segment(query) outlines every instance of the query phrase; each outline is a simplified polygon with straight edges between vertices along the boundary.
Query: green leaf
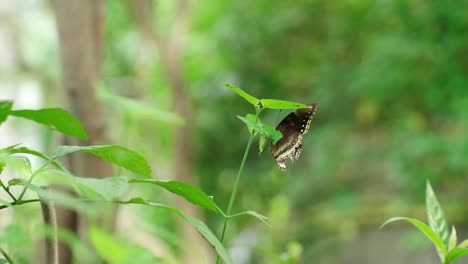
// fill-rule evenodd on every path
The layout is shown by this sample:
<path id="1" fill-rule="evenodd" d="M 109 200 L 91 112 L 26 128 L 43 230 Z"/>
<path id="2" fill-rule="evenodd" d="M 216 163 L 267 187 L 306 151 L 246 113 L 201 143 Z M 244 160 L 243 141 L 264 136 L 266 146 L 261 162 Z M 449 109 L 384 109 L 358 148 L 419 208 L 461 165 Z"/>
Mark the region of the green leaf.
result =
<path id="1" fill-rule="evenodd" d="M 460 257 L 468 255 L 468 249 L 466 248 L 455 248 L 448 253 L 445 258 L 444 264 L 449 264 L 454 260 L 459 258 Z"/>
<path id="2" fill-rule="evenodd" d="M 261 126 L 263 134 L 267 135 L 269 140 L 273 143 L 271 144 L 276 144 L 283 136 L 281 132 L 277 130 L 273 127 L 269 125 L 265 124 L 262 124 Z"/>
<path id="3" fill-rule="evenodd" d="M 128 179 L 122 176 L 118 177 L 109 177 L 100 179 L 94 178 L 88 178 L 78 177 L 61 170 L 50 169 L 40 171 L 36 174 L 35 183 L 40 186 L 51 185 L 55 185 L 72 188 L 83 197 L 93 200 L 103 200 L 110 201 L 124 194 L 128 188 Z"/>
<path id="4" fill-rule="evenodd" d="M 166 181 L 151 179 L 130 179 L 128 183 L 143 183 L 156 185 L 161 187 L 171 192 L 179 195 L 183 197 L 191 203 L 210 210 L 215 212 L 219 212 L 218 211 L 217 207 L 212 198 L 207 195 L 207 194 L 197 187 L 180 181 Z"/>
<path id="5" fill-rule="evenodd" d="M 4 205 L 3 206 L 12 208 L 13 206 L 11 203 L 2 199 L 0 199 L 0 205 Z"/>
<path id="6" fill-rule="evenodd" d="M 121 263 L 126 260 L 129 256 L 125 246 L 121 243 L 110 236 L 104 232 L 94 227 L 89 227 L 89 238 L 91 243 L 96 250 L 99 256 L 110 263 Z"/>
<path id="7" fill-rule="evenodd" d="M 84 140 L 88 140 L 88 136 L 81 122 L 72 115 L 66 111 L 62 109 L 58 108 L 45 108 L 47 109 L 31 110 L 16 110 L 10 111 L 10 115 L 25 118 L 42 124 L 50 127 L 63 133 L 67 135 L 73 136 Z"/>
<path id="8" fill-rule="evenodd" d="M 143 156 L 136 152 L 122 146 L 116 145 L 95 145 L 93 146 L 59 146 L 56 151 L 55 159 L 74 152 L 79 151 L 83 151 L 92 154 L 110 162 L 116 165 L 138 174 L 145 177 L 149 178 L 151 174 L 151 169 Z"/>
<path id="9" fill-rule="evenodd" d="M 8 261 L 5 259 L 1 258 L 0 260 L 0 264 L 8 264 Z"/>
<path id="10" fill-rule="evenodd" d="M 451 250 L 457 247 L 457 237 L 456 230 L 454 226 L 452 226 L 452 231 L 449 239 L 448 250 L 448 251 L 452 251 Z"/>
<path id="11" fill-rule="evenodd" d="M 10 154 L 29 154 L 43 159 L 49 162 L 54 166 L 59 169 L 62 169 L 62 166 L 58 162 L 53 160 L 49 157 L 42 153 L 35 150 L 31 149 L 27 147 L 15 147 L 18 145 L 13 145 L 15 146 L 8 147 L 8 151 L 6 151 Z"/>
<path id="12" fill-rule="evenodd" d="M 463 241 L 458 245 L 458 248 L 468 248 L 468 239 L 467 239 Z"/>
<path id="13" fill-rule="evenodd" d="M 151 120 L 165 122 L 171 124 L 180 125 L 184 125 L 184 120 L 181 116 L 169 111 L 162 110 L 157 108 L 153 105 L 148 105 L 143 102 L 123 97 L 113 94 L 107 89 L 101 86 L 98 90 L 98 96 L 113 106 L 121 108 L 125 112 L 135 116 L 135 117 L 148 120 L 149 119 Z"/>
<path id="14" fill-rule="evenodd" d="M 8 186 L 12 186 L 19 185 L 21 184 L 22 180 L 18 178 L 14 178 L 8 181 Z"/>
<path id="15" fill-rule="evenodd" d="M 122 264 L 145 263 L 157 264 L 162 262 L 151 253 L 147 250 L 141 247 L 133 245 L 114 237 L 107 233 L 95 227 L 91 227 L 89 230 L 89 235 L 91 243 L 96 250 L 99 256 L 103 258 L 107 263 L 114 264 Z"/>
<path id="16" fill-rule="evenodd" d="M 248 129 L 251 134 L 255 132 L 261 132 L 262 130 L 261 126 L 257 123 L 259 122 L 255 122 L 255 120 L 251 120 L 250 115 L 249 117 L 249 113 L 246 117 L 238 116 L 237 117 L 246 124 L 247 124 Z"/>
<path id="17" fill-rule="evenodd" d="M 266 147 L 268 142 L 268 136 L 267 136 L 263 134 L 260 136 L 259 143 L 259 155 L 261 154 Z"/>
<path id="18" fill-rule="evenodd" d="M 432 242 L 441 253 L 445 256 L 447 252 L 445 245 L 443 241 L 439 236 L 439 235 L 432 230 L 429 226 L 422 222 L 416 219 L 404 217 L 393 217 L 385 222 L 380 228 L 384 227 L 385 226 L 390 223 L 403 220 L 409 222 L 419 229 L 426 237 L 432 241 Z"/>
<path id="19" fill-rule="evenodd" d="M 124 202 L 119 202 L 125 204 L 138 204 L 147 205 L 164 209 L 172 212 L 178 215 L 193 225 L 196 229 L 215 249 L 218 254 L 225 263 L 226 264 L 233 264 L 233 263 L 222 243 L 218 239 L 208 227 L 204 223 L 197 219 L 187 215 L 183 213 L 177 209 L 160 203 L 155 202 L 147 201 L 141 198 L 134 198 Z"/>
<path id="20" fill-rule="evenodd" d="M 128 179 L 125 177 L 110 177 L 101 179 L 91 178 L 73 177 L 75 181 L 75 187 L 78 192 L 84 196 L 93 199 L 103 199 L 107 201 L 112 201 L 113 199 L 122 195 L 127 191 L 128 187 Z"/>
<path id="21" fill-rule="evenodd" d="M 271 227 L 271 224 L 269 218 L 265 216 L 258 213 L 254 211 L 248 210 L 249 211 L 244 211 L 240 213 L 236 214 L 231 217 L 234 217 L 244 215 L 249 215 L 253 216 L 268 226 Z"/>
<path id="22" fill-rule="evenodd" d="M 87 204 L 76 198 L 72 197 L 66 193 L 55 190 L 48 189 L 44 189 L 34 184 L 30 183 L 26 181 L 22 181 L 21 185 L 25 186 L 32 191 L 37 193 L 41 200 L 52 201 L 57 204 L 64 206 L 64 207 L 76 210 L 78 212 L 86 215 L 92 217 L 96 216 L 96 212 L 93 207 Z"/>
<path id="23" fill-rule="evenodd" d="M 448 225 L 443 213 L 442 209 L 434 193 L 429 181 L 427 181 L 426 188 L 426 207 L 428 218 L 429 225 L 434 232 L 441 238 L 446 249 L 448 246 L 449 240 L 449 236 Z M 445 254 L 442 254 L 442 252 L 438 251 L 439 257 L 442 261 Z"/>
<path id="24" fill-rule="evenodd" d="M 297 109 L 308 108 L 309 106 L 304 104 L 293 102 L 281 100 L 271 99 L 261 99 L 260 102 L 264 108 L 277 109 Z"/>
<path id="25" fill-rule="evenodd" d="M 13 105 L 13 101 L 0 101 L 0 124 L 4 122 L 7 118 L 10 112 Z"/>
<path id="26" fill-rule="evenodd" d="M 253 96 L 247 93 L 241 89 L 233 85 L 226 83 L 225 82 L 225 86 L 226 86 L 236 93 L 242 97 L 251 104 L 255 106 L 259 104 L 260 100 Z"/>

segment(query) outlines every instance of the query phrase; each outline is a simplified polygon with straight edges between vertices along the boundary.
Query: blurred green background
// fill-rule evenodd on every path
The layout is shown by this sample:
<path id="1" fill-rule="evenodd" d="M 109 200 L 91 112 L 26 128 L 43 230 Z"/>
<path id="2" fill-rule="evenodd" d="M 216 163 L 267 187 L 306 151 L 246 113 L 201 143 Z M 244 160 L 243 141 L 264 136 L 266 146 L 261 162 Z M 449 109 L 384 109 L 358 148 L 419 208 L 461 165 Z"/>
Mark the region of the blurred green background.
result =
<path id="1" fill-rule="evenodd" d="M 434 249 L 421 235 L 397 225 L 378 230 L 378 226 L 390 217 L 402 215 L 425 219 L 424 194 L 426 178 L 430 180 L 450 222 L 460 227 L 460 238 L 468 222 L 467 192 L 468 186 L 468 1 L 406 0 L 333 0 L 329 1 L 309 0 L 283 1 L 261 0 L 226 1 L 194 1 L 191 5 L 181 62 L 186 96 L 191 106 L 188 116 L 181 116 L 192 139 L 194 166 L 190 177 L 220 204 L 226 207 L 248 137 L 248 131 L 235 116 L 253 112 L 253 108 L 222 85 L 229 82 L 260 98 L 271 98 L 319 104 L 319 109 L 304 142 L 301 158 L 282 173 L 268 150 L 259 156 L 253 147 L 246 165 L 234 211 L 249 209 L 267 215 L 273 221 L 271 230 L 249 217 L 234 219 L 228 230 L 228 242 L 235 263 L 281 263 L 280 258 L 296 258 L 297 263 L 437 263 Z M 170 178 L 175 139 L 174 131 L 179 125 L 177 116 L 161 116 L 160 111 L 172 111 L 173 94 L 161 59 L 127 1 L 106 0 L 104 14 L 103 66 L 99 87 L 99 95 L 108 112 L 107 119 L 113 141 L 141 151 L 151 161 L 155 178 Z M 46 0 L 4 1 L 1 8 L 4 22 L 1 43 L 14 38 L 17 45 L 3 45 L 1 55 L 14 57 L 13 63 L 1 64 L 0 85 L 6 87 L 25 82 L 35 82 L 39 88 L 39 106 L 63 106 L 54 92 L 60 89 L 60 63 L 54 14 Z M 158 211 L 140 210 L 146 233 L 161 240 L 169 249 L 166 255 L 177 256 L 181 246 L 172 217 Z M 169 26 L 182 19 L 176 13 L 178 1 L 153 1 L 148 10 L 155 28 L 162 35 L 170 35 Z M 262 121 L 275 126 L 287 112 L 265 111 Z M 219 234 L 223 219 L 206 212 L 202 215 L 210 227 Z M 2 99 L 10 94 L 18 100 L 28 101 L 16 91 L 0 95 Z M 51 136 L 46 134 L 38 144 L 47 149 Z M 166 200 L 165 194 L 152 194 L 159 199 Z M 18 143 L 1 141 L 3 145 Z M 26 102 L 24 108 L 34 108 Z"/>

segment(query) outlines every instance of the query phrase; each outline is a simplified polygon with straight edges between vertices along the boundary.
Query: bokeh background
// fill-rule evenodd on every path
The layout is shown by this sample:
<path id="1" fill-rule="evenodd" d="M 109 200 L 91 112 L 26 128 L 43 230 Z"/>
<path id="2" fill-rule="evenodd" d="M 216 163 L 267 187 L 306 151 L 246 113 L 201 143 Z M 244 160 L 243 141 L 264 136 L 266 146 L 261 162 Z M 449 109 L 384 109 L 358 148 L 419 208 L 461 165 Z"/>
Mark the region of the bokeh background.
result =
<path id="1" fill-rule="evenodd" d="M 468 1 L 408 0 L 312 0 L 278 1 L 267 0 L 183 1 L 106 0 L 102 2 L 102 20 L 101 67 L 95 82 L 97 97 L 105 110 L 110 141 L 141 151 L 152 164 L 155 179 L 179 178 L 175 168 L 184 166 L 186 174 L 181 178 L 199 186 L 225 208 L 229 198 L 248 137 L 247 130 L 236 116 L 253 112 L 253 108 L 222 84 L 231 83 L 260 98 L 271 98 L 319 104 L 319 109 L 303 144 L 304 148 L 300 159 L 281 172 L 268 150 L 259 156 L 254 146 L 247 162 L 234 210 L 254 210 L 269 217 L 274 227 L 268 228 L 249 216 L 232 220 L 227 235 L 228 245 L 235 263 L 315 263 L 334 264 L 438 263 L 436 253 L 424 237 L 406 225 L 391 225 L 379 231 L 378 226 L 391 216 L 408 216 L 426 220 L 424 197 L 426 179 L 430 180 L 450 222 L 458 227 L 460 238 L 467 238 L 468 208 L 466 197 L 468 182 Z M 15 99 L 15 108 L 67 107 L 61 95 L 63 80 L 58 27 L 55 10 L 48 0 L 1 0 L 0 5 L 0 99 Z M 171 263 L 186 263 L 181 256 L 193 253 L 187 233 L 181 232 L 172 215 L 156 210 L 136 209 L 119 215 L 116 237 L 136 243 Z M 20 240 L 0 243 L 18 243 L 25 247 L 14 254 L 28 264 L 34 255 L 33 219 L 23 217 L 38 209 L 31 207 L 13 211 L 1 221 L 0 238 L 15 237 Z M 38 126 L 12 120 L 0 128 L 2 148 L 19 142 L 46 151 L 55 145 L 53 135 Z M 218 234 L 223 221 L 217 215 L 195 211 Z M 160 200 L 177 204 L 177 200 L 163 192 L 143 188 L 137 190 Z M 265 111 L 262 120 L 274 126 L 287 112 Z M 206 256 L 194 263 L 211 263 Z M 130 228 L 132 236 L 125 235 Z"/>

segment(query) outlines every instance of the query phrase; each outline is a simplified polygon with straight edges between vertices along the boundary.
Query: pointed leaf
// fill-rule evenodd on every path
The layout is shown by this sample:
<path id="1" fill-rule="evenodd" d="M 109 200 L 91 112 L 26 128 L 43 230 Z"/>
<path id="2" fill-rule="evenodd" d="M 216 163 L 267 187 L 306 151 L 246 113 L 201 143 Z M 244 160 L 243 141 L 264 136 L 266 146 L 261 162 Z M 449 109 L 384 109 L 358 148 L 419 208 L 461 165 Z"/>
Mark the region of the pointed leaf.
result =
<path id="1" fill-rule="evenodd" d="M 448 251 L 450 251 L 455 248 L 457 247 L 457 237 L 456 230 L 454 226 L 452 226 L 452 230 L 449 240 Z"/>
<path id="2" fill-rule="evenodd" d="M 18 110 L 10 111 L 10 115 L 25 118 L 42 124 L 48 126 L 53 129 L 57 130 L 67 135 L 73 136 L 85 140 L 89 139 L 87 134 L 81 122 L 68 112 L 62 109 L 58 108 L 45 108 L 47 109 L 31 110 Z"/>
<path id="3" fill-rule="evenodd" d="M 254 211 L 248 210 L 249 211 L 244 211 L 240 213 L 233 215 L 232 217 L 243 215 L 249 215 L 253 216 L 268 226 L 271 227 L 271 224 L 269 218 L 265 216 Z"/>
<path id="4" fill-rule="evenodd" d="M 137 204 L 148 205 L 168 210 L 179 215 L 181 217 L 193 225 L 196 229 L 215 249 L 218 254 L 225 263 L 226 264 L 233 264 L 233 263 L 222 243 L 218 239 L 208 227 L 204 223 L 197 219 L 189 216 L 183 213 L 177 209 L 160 203 L 155 202 L 147 201 L 141 198 L 134 198 L 124 202 L 119 202 L 125 204 Z"/>
<path id="5" fill-rule="evenodd" d="M 276 144 L 283 136 L 281 132 L 277 130 L 273 127 L 269 125 L 265 124 L 261 124 L 261 127 L 264 134 L 268 136 L 268 139 L 273 143 L 271 144 Z"/>
<path id="6" fill-rule="evenodd" d="M 304 104 L 293 102 L 281 100 L 271 99 L 261 99 L 260 101 L 262 105 L 264 108 L 277 109 L 297 109 L 308 108 L 309 106 Z"/>
<path id="7" fill-rule="evenodd" d="M 242 97 L 251 104 L 255 106 L 259 104 L 260 100 L 251 95 L 247 93 L 241 89 L 233 85 L 226 83 L 225 82 L 225 86 L 226 86 L 235 92 Z"/>
<path id="8" fill-rule="evenodd" d="M 0 124 L 4 122 L 7 118 L 10 112 L 13 105 L 13 101 L 0 101 Z"/>
<path id="9" fill-rule="evenodd" d="M 166 181 L 150 179 L 131 179 L 128 183 L 143 183 L 156 185 L 161 187 L 171 192 L 179 195 L 183 197 L 191 203 L 210 210 L 218 213 L 217 207 L 212 198 L 210 198 L 207 194 L 197 187 L 180 181 Z"/>
<path id="10" fill-rule="evenodd" d="M 426 188 L 426 207 L 428 218 L 429 225 L 433 231 L 435 231 L 444 243 L 445 248 L 448 248 L 449 236 L 448 225 L 443 213 L 442 209 L 434 193 L 429 181 L 427 181 Z M 443 256 L 442 252 L 438 251 L 439 257 L 443 262 Z"/>
<path id="11" fill-rule="evenodd" d="M 127 113 L 131 114 L 138 118 L 146 119 L 163 122 L 170 123 L 168 124 L 182 125 L 184 124 L 184 120 L 181 116 L 176 114 L 176 113 L 160 109 L 153 105 L 148 104 L 144 102 L 116 95 L 110 92 L 108 89 L 101 87 L 98 91 L 98 96 L 113 106 L 120 108 Z"/>
<path id="12" fill-rule="evenodd" d="M 467 239 L 463 241 L 458 245 L 458 248 L 468 248 L 468 239 Z"/>
<path id="13" fill-rule="evenodd" d="M 138 153 L 122 146 L 116 145 L 96 145 L 92 146 L 60 146 L 57 148 L 55 158 L 58 158 L 73 152 L 79 151 L 83 151 L 92 154 L 110 162 L 116 165 L 143 176 L 149 178 L 151 174 L 151 169 L 148 164 L 144 157 Z"/>
<path id="14" fill-rule="evenodd" d="M 267 136 L 263 134 L 260 136 L 259 143 L 259 155 L 261 154 L 266 147 L 268 142 L 268 136 Z"/>
<path id="15" fill-rule="evenodd" d="M 468 254 L 468 249 L 466 248 L 456 248 L 449 252 L 445 258 L 445 260 L 444 264 L 449 264 L 454 260 L 460 258 L 458 257 L 467 256 Z"/>
<path id="16" fill-rule="evenodd" d="M 75 181 L 75 188 L 77 192 L 88 198 L 95 200 L 103 199 L 107 201 L 111 201 L 116 198 L 122 195 L 127 191 L 128 187 L 128 179 L 125 177 L 110 177 L 101 179 L 91 178 L 73 177 Z"/>
<path id="17" fill-rule="evenodd" d="M 445 256 L 447 252 L 444 242 L 442 240 L 429 226 L 422 222 L 416 219 L 404 217 L 394 217 L 384 222 L 386 223 L 382 224 L 380 228 L 382 228 L 390 223 L 403 220 L 409 222 L 419 229 L 426 237 L 432 241 L 432 242 L 441 253 Z"/>
<path id="18" fill-rule="evenodd" d="M 252 120 L 247 116 L 248 117 L 237 116 L 238 118 L 246 124 L 247 124 L 248 129 L 251 134 L 254 132 L 261 132 L 261 127 L 258 123 L 253 120 Z"/>

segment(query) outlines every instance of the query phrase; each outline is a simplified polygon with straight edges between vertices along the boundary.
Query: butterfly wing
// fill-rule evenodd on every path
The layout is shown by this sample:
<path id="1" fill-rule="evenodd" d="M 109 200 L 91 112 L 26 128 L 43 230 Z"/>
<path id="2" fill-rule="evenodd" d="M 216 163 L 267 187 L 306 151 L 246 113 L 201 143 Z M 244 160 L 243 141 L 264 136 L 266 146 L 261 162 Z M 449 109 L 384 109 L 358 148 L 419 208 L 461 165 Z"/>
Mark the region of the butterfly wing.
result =
<path id="1" fill-rule="evenodd" d="M 307 133 L 309 129 L 311 121 L 317 109 L 317 104 L 310 104 L 308 108 L 299 109 L 285 117 L 278 125 L 275 129 L 282 133 L 283 137 L 275 144 L 271 146 L 272 153 L 278 164 L 281 170 L 285 171 L 286 167 L 285 162 L 287 158 L 298 159 L 302 149 L 302 143 L 303 135 Z"/>

